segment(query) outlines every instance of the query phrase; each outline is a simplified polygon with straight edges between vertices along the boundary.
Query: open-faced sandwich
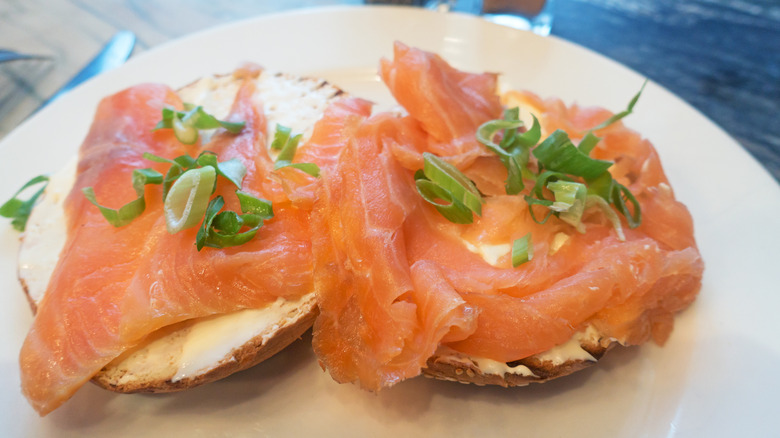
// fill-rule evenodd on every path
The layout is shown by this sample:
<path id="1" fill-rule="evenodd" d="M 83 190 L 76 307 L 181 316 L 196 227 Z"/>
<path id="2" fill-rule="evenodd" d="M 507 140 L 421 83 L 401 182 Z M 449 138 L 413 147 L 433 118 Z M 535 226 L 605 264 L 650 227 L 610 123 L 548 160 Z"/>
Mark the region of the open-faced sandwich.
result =
<path id="1" fill-rule="evenodd" d="M 373 392 L 420 374 L 464 382 L 517 386 L 563 376 L 596 362 L 614 344 L 663 343 L 671 333 L 674 315 L 696 299 L 703 270 L 688 210 L 675 199 L 653 146 L 620 120 L 634 108 L 638 94 L 622 113 L 568 105 L 524 92 L 497 93 L 497 75 L 460 72 L 436 55 L 396 43 L 394 60 L 381 60 L 380 75 L 400 106 L 397 111 L 372 114 L 371 104 L 323 82 L 241 68 L 234 75 L 200 80 L 176 92 L 160 85 L 139 85 L 104 99 L 81 149 L 77 166 L 53 177 L 41 202 L 35 207 L 22 243 L 20 277 L 38 313 L 21 352 L 22 390 L 41 415 L 55 409 L 88 380 L 119 392 L 179 390 L 228 375 L 274 354 L 313 324 L 313 347 L 322 365 L 337 382 L 356 382 Z"/>

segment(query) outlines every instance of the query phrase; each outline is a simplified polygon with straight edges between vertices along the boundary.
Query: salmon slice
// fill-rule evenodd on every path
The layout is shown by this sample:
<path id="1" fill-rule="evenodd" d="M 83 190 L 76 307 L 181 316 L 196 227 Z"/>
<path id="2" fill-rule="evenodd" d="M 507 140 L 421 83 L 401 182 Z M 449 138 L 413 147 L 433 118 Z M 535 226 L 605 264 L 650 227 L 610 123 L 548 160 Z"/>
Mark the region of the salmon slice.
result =
<path id="1" fill-rule="evenodd" d="M 408 169 L 422 168 L 422 152 L 429 151 L 447 159 L 459 167 L 465 167 L 478 157 L 488 155 L 487 149 L 475 140 L 476 129 L 484 122 L 501 116 L 502 108 L 497 92 L 497 75 L 490 73 L 473 74 L 460 71 L 452 67 L 438 55 L 409 47 L 397 41 L 394 46 L 394 60 L 381 59 L 380 75 L 400 105 L 409 112 L 409 118 L 402 124 L 405 140 L 394 144 L 393 148 L 397 157 L 404 157 L 401 161 Z M 428 136 L 424 143 L 419 140 L 419 135 Z"/>
<path id="2" fill-rule="evenodd" d="M 293 161 L 297 163 L 314 163 L 318 165 L 321 173 L 328 174 L 336 167 L 340 151 L 359 124 L 371 114 L 372 103 L 360 98 L 350 97 L 341 99 L 328 106 L 323 116 L 315 125 L 311 136 L 306 143 L 298 148 Z M 276 173 L 282 176 L 280 180 L 289 199 L 299 207 L 311 210 L 316 196 L 319 179 L 293 168 L 281 168 Z"/>
<path id="3" fill-rule="evenodd" d="M 315 283 L 321 314 L 315 322 L 313 346 L 322 364 L 337 382 L 359 382 L 366 389 L 377 390 L 416 375 L 444 336 L 453 331 L 467 335 L 472 329 L 475 315 L 449 284 L 426 272 L 436 267 L 423 265 L 411 270 L 406 255 L 403 223 L 419 206 L 417 195 L 411 189 L 411 175 L 395 162 L 388 150 L 381 147 L 383 139 L 397 128 L 398 119 L 388 115 L 381 115 L 368 120 L 359 127 L 340 154 L 337 169 L 324 182 L 314 212 Z"/>
<path id="4" fill-rule="evenodd" d="M 161 186 L 147 186 L 147 211 L 127 226 L 114 229 L 84 197 L 80 188 L 93 186 L 99 201 L 114 207 L 136 197 L 129 180 L 133 169 L 149 167 L 151 162 L 142 158 L 144 151 L 171 158 L 187 152 L 195 156 L 202 150 L 216 151 L 221 161 L 236 157 L 248 168 L 243 190 L 271 200 L 285 196 L 281 186 L 267 178 L 273 166 L 265 151 L 265 121 L 261 110 L 250 103 L 255 83 L 246 80 L 238 93 L 228 119 L 248 122 L 240 134 L 216 133 L 208 144 L 185 147 L 175 140 L 170 130 L 152 131 L 164 106 L 183 106 L 174 92 L 160 85 L 139 85 L 102 100 L 92 127 L 80 151 L 80 164 L 75 185 L 65 204 L 69 223 L 68 239 L 20 355 L 22 390 L 32 405 L 42 416 L 59 406 L 106 364 L 159 328 L 188 319 L 261 306 L 281 296 L 299 298 L 313 289 L 308 213 L 291 207 L 275 209 L 275 214 L 249 243 L 238 247 L 197 251 L 194 247 L 196 228 L 169 235 L 162 215 Z M 238 210 L 231 187 L 221 180 L 216 191 L 224 195 L 229 207 Z"/>
<path id="5" fill-rule="evenodd" d="M 588 210 L 583 219 L 587 231 L 583 234 L 554 216 L 544 226 L 533 220 L 523 197 L 533 184 L 526 180 L 526 190 L 517 197 L 504 194 L 506 171 L 499 161 L 472 140 L 478 125 L 501 115 L 500 106 L 495 106 L 491 75 L 470 75 L 451 68 L 438 56 L 396 44 L 394 61 L 382 61 L 381 75 L 407 115 L 377 114 L 362 123 L 340 156 L 336 170 L 325 180 L 314 210 L 313 244 L 315 279 L 321 313 L 314 327 L 314 347 L 323 365 L 338 382 L 354 382 L 375 391 L 419 374 L 427 356 L 441 346 L 469 356 L 509 362 L 535 355 L 567 342 L 577 332 L 594 325 L 605 338 L 613 338 L 626 346 L 653 340 L 662 345 L 671 333 L 674 315 L 689 306 L 700 289 L 703 264 L 695 243 L 690 213 L 674 197 L 652 145 L 619 122 L 595 133 L 603 138 L 591 156 L 614 161 L 613 177 L 635 194 L 643 210 L 643 224 L 632 231 L 624 223 L 625 241 L 619 238 L 608 218 L 600 210 Z M 421 153 L 426 151 L 441 155 L 462 168 L 486 196 L 481 215 L 470 226 L 450 223 L 416 193 L 412 172 L 422 167 Z M 576 141 L 613 114 L 605 109 L 564 105 L 560 100 L 543 100 L 527 92 L 508 97 L 539 117 L 544 132 L 563 129 Z M 533 236 L 534 260 L 515 268 L 511 263 L 511 242 L 529 233 Z"/>

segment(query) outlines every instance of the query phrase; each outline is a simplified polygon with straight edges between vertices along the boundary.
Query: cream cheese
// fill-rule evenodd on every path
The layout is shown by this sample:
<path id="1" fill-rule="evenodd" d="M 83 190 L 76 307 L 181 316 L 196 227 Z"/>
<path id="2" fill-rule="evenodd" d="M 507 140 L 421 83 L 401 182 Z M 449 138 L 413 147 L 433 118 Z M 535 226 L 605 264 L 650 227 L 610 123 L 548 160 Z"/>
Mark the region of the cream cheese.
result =
<path id="1" fill-rule="evenodd" d="M 487 244 L 475 245 L 463 239 L 465 245 L 468 250 L 481 256 L 490 265 L 498 267 L 498 260 L 502 257 L 510 253 L 511 249 L 511 244 L 507 243 L 506 244 L 490 245 Z"/>
<path id="2" fill-rule="evenodd" d="M 182 379 L 202 374 L 218 366 L 226 357 L 232 359 L 231 352 L 257 336 L 261 336 L 263 344 L 290 321 L 294 321 L 296 315 L 304 309 L 309 309 L 314 298 L 313 294 L 308 294 L 296 301 L 290 301 L 280 297 L 273 303 L 263 309 L 247 309 L 216 317 L 201 320 L 191 326 L 185 335 L 176 373 L 171 380 L 175 382 Z"/>
<path id="3" fill-rule="evenodd" d="M 543 361 L 547 361 L 551 362 L 555 365 L 560 365 L 569 361 L 579 360 L 596 362 L 598 360 L 580 346 L 585 342 L 591 343 L 593 340 L 597 340 L 599 335 L 595 328 L 589 325 L 586 330 L 578 332 L 573 336 L 568 341 L 549 350 L 538 354 L 535 357 Z"/>
<path id="4" fill-rule="evenodd" d="M 77 164 L 75 156 L 59 171 L 51 176 L 41 200 L 32 211 L 23 236 L 24 244 L 20 246 L 18 275 L 26 286 L 28 295 L 36 304 L 42 299 L 54 270 L 67 237 L 66 221 L 63 203 L 74 183 Z"/>
<path id="5" fill-rule="evenodd" d="M 549 254 L 552 255 L 556 253 L 559 249 L 567 243 L 570 237 L 567 233 L 559 232 L 554 235 L 554 236 L 549 248 Z"/>
<path id="6" fill-rule="evenodd" d="M 531 377 L 539 377 L 532 372 L 529 368 L 523 365 L 510 366 L 506 363 L 485 358 L 473 358 L 474 361 L 483 373 L 504 376 L 502 375 L 510 374 Z"/>

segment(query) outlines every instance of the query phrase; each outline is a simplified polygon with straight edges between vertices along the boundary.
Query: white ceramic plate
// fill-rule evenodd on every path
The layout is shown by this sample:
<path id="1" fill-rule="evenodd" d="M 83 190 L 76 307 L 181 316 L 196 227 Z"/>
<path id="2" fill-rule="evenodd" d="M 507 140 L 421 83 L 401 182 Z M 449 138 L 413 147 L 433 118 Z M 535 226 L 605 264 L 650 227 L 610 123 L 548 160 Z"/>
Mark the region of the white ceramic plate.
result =
<path id="1" fill-rule="evenodd" d="M 402 436 L 493 436 L 497 435 L 605 437 L 676 436 L 682 437 L 770 435 L 780 430 L 780 376 L 780 324 L 775 316 L 780 308 L 780 231 L 780 188 L 754 160 L 720 129 L 672 94 L 651 83 L 627 123 L 647 136 L 656 145 L 678 197 L 687 203 L 695 219 L 696 233 L 707 267 L 700 298 L 677 322 L 676 330 L 664 348 L 653 345 L 613 351 L 596 367 L 547 384 L 513 389 L 476 387 L 417 378 L 375 395 L 351 385 L 337 385 L 319 367 L 306 339 L 259 366 L 219 382 L 173 395 L 117 395 L 88 384 L 70 401 L 46 418 L 39 418 L 20 394 L 17 355 L 32 316 L 14 274 L 18 235 L 7 224 L 0 227 L 2 297 L 0 301 L 0 420 L 3 435 L 22 436 Z M 504 86 L 530 89 L 544 96 L 560 96 L 566 101 L 622 109 L 644 79 L 612 61 L 565 42 L 497 26 L 472 17 L 409 9 L 337 8 L 261 17 L 194 35 L 140 55 L 124 67 L 97 78 L 59 100 L 10 134 L 0 145 L 0 199 L 7 199 L 22 182 L 37 174 L 55 171 L 76 152 L 100 97 L 141 81 L 159 81 L 178 87 L 209 73 L 228 72 L 247 59 L 277 70 L 324 77 L 350 91 L 387 103 L 389 97 L 374 75 L 380 56 L 390 56 L 394 39 L 439 53 L 459 68 L 502 72 Z"/>

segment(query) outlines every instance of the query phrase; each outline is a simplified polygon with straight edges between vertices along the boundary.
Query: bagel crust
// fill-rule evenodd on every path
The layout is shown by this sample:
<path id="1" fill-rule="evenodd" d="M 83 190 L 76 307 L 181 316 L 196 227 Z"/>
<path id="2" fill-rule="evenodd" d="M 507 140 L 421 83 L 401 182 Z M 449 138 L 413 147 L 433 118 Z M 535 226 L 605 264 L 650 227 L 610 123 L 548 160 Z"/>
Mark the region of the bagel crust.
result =
<path id="1" fill-rule="evenodd" d="M 564 376 L 594 365 L 612 348 L 616 345 L 617 341 L 600 335 L 594 328 L 590 328 L 577 334 L 563 346 L 555 348 L 547 352 L 506 363 L 502 363 L 487 359 L 471 357 L 445 347 L 440 347 L 434 355 L 428 359 L 423 374 L 427 377 L 463 383 L 472 383 L 480 386 L 487 385 L 497 385 L 505 387 L 525 386 L 531 383 L 541 383 Z M 573 348 L 582 350 L 576 354 L 567 353 Z"/>

